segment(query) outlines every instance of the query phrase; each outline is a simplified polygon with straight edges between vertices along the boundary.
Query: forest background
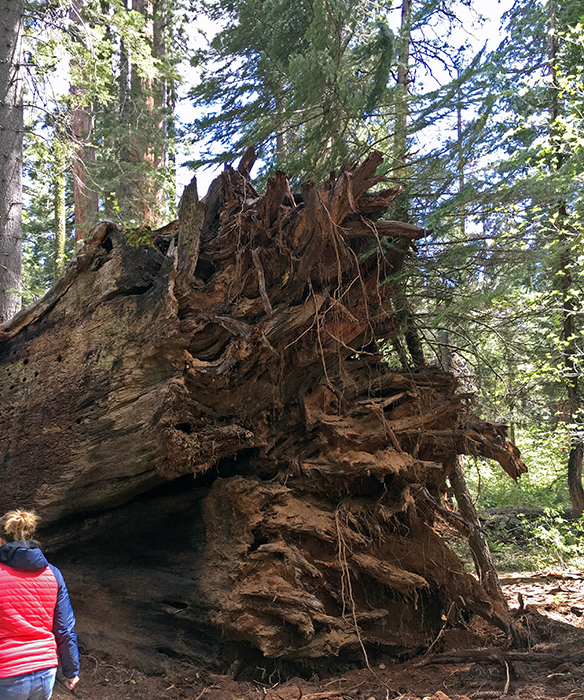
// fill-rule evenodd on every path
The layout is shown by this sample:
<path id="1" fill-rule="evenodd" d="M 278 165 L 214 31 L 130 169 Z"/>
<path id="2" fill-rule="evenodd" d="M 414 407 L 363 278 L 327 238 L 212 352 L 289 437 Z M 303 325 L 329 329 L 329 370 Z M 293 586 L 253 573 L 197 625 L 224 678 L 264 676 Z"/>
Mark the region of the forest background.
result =
<path id="1" fill-rule="evenodd" d="M 88 231 L 100 219 L 114 219 L 128 228 L 131 243 L 148 243 L 150 230 L 176 218 L 178 153 L 187 153 L 187 166 L 199 174 L 204 167 L 233 162 L 252 144 L 261 156 L 255 177 L 260 188 L 280 169 L 296 184 L 305 179 L 324 181 L 330 172 L 377 149 L 384 153 L 386 181 L 405 188 L 389 216 L 430 230 L 391 283 L 402 289 L 395 311 L 401 334 L 382 351 L 396 368 L 435 364 L 455 372 L 482 417 L 506 423 L 530 470 L 517 485 L 486 461 L 466 463 L 467 476 L 481 507 L 546 508 L 545 519 L 532 525 L 530 567 L 550 560 L 579 562 L 584 553 L 579 523 L 566 524 L 565 507 L 579 520 L 584 508 L 581 474 L 584 449 L 582 236 L 584 161 L 584 9 L 580 0 L 516 0 L 503 15 L 498 43 L 481 46 L 481 4 L 473 0 L 161 0 L 0 0 L 3 54 L 0 58 L 0 123 L 15 127 L 0 129 L 0 150 L 23 170 L 24 192 L 4 189 L 0 199 L 0 323 L 53 286 Z M 22 219 L 14 215 L 16 200 L 22 201 Z M 193 112 L 190 124 L 179 116 Z M 502 557 L 510 552 L 496 542 Z"/>

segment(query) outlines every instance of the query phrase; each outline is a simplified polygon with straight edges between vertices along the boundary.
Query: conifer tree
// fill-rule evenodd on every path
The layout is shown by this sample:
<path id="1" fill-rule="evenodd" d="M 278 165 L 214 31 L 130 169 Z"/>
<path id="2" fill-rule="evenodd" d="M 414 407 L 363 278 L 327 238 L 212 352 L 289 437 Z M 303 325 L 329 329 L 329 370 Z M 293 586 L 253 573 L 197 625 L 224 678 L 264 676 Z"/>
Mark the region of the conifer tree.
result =
<path id="1" fill-rule="evenodd" d="M 406 188 L 390 217 L 423 223 L 460 177 L 460 163 L 473 152 L 476 136 L 485 122 L 479 106 L 484 103 L 483 87 L 471 81 L 482 67 L 480 54 L 461 65 L 458 46 L 450 46 L 448 34 L 457 21 L 454 14 L 455 0 L 404 0 L 398 8 L 383 2 L 372 4 L 351 0 L 292 3 L 283 0 L 230 2 L 202 4 L 213 19 L 224 18 L 224 28 L 197 57 L 203 73 L 201 83 L 191 94 L 203 114 L 194 124 L 194 138 L 199 146 L 205 139 L 210 147 L 194 165 L 231 160 L 251 143 L 262 153 L 264 178 L 277 167 L 292 175 L 308 172 L 314 179 L 324 179 L 329 172 L 375 148 L 385 151 L 388 177 Z M 461 104 L 475 107 L 476 117 L 468 123 L 458 138 L 435 145 L 439 122 L 448 121 Z M 405 295 L 397 295 L 401 300 L 397 316 L 415 365 L 426 361 Z M 403 364 L 407 358 L 397 338 L 395 349 Z M 432 71 L 442 74 L 432 82 L 438 87 L 429 89 Z"/>
<path id="2" fill-rule="evenodd" d="M 194 62 L 202 70 L 200 83 L 190 93 L 196 104 L 207 108 L 206 114 L 195 122 L 194 139 L 207 142 L 208 149 L 201 162 L 219 162 L 232 160 L 251 144 L 258 146 L 263 158 L 283 169 L 289 168 L 293 157 L 297 160 L 297 168 L 305 171 L 319 156 L 328 162 L 327 154 L 346 151 L 349 113 L 354 112 L 361 90 L 347 91 L 348 72 L 356 73 L 348 67 L 349 44 L 365 20 L 361 3 L 356 0 L 342 2 L 274 0 L 238 0 L 233 3 L 200 3 L 212 20 L 226 20 L 226 25 L 212 40 L 208 47 L 199 51 Z M 305 136 L 300 149 L 300 134 Z"/>
<path id="3" fill-rule="evenodd" d="M 33 108 L 29 118 L 29 153 L 34 142 L 54 141 L 54 147 L 46 152 L 54 167 L 51 174 L 56 190 L 62 193 L 51 200 L 60 212 L 46 221 L 54 221 L 48 233 L 54 240 L 57 259 L 47 266 L 49 281 L 61 269 L 63 221 L 63 200 L 62 187 L 72 182 L 73 190 L 75 235 L 78 245 L 98 218 L 114 218 L 128 225 L 155 225 L 165 221 L 175 202 L 168 202 L 167 190 L 174 197 L 174 173 L 165 166 L 165 151 L 173 115 L 169 114 L 167 84 L 176 78 L 175 65 L 181 56 L 164 46 L 171 36 L 174 17 L 168 0 L 134 3 L 138 9 L 128 9 L 122 0 L 74 0 L 64 3 L 46 3 L 28 0 L 27 46 L 31 54 L 31 94 L 45 103 L 41 109 Z M 64 93 L 62 83 L 52 84 L 54 73 L 65 75 L 68 62 L 70 75 L 69 91 Z M 73 176 L 71 180 L 63 171 L 63 165 Z M 41 220 L 35 215 L 33 231 Z M 27 230 L 27 245 L 31 245 L 29 236 L 33 232 Z M 74 215 L 65 211 L 67 221 Z M 41 239 L 39 251 L 45 247 Z M 120 110 L 112 109 L 117 102 Z"/>
<path id="4" fill-rule="evenodd" d="M 93 108 L 88 86 L 91 82 L 91 67 L 87 58 L 93 52 L 86 49 L 87 34 L 84 30 L 86 23 L 84 15 L 84 7 L 86 0 L 72 0 L 69 9 L 70 28 L 72 41 L 81 43 L 84 50 L 73 53 L 72 57 L 70 95 L 70 126 L 71 136 L 75 146 L 72 167 L 73 172 L 75 235 L 77 246 L 81 243 L 98 218 L 99 196 L 96 185 L 92 181 L 92 167 L 96 159 L 95 147 L 92 143 L 93 135 Z M 64 247 L 59 245 L 59 251 L 64 251 Z"/>
<path id="5" fill-rule="evenodd" d="M 489 96 L 474 146 L 481 168 L 467 169 L 463 186 L 444 199 L 428 220 L 436 232 L 423 249 L 422 267 L 426 288 L 418 307 L 434 321 L 426 330 L 426 337 L 438 355 L 441 343 L 447 343 L 475 366 L 473 388 L 492 398 L 483 410 L 502 419 L 553 427 L 555 408 L 560 407 L 572 432 L 567 469 L 574 512 L 581 515 L 582 405 L 580 379 L 582 368 L 581 328 L 582 200 L 578 181 L 582 176 L 582 126 L 580 102 L 576 96 L 582 89 L 582 27 L 577 2 L 517 0 L 507 15 L 505 39 L 485 63 L 485 70 L 471 82 Z M 463 210 L 468 225 L 457 236 L 454 224 Z"/>
<path id="6" fill-rule="evenodd" d="M 22 214 L 22 167 L 23 135 L 22 69 L 23 0 L 0 0 L 0 7 L 0 324 L 9 320 L 20 307 Z"/>
<path id="7" fill-rule="evenodd" d="M 549 357 L 548 376 L 541 379 L 557 402 L 564 396 L 563 412 L 568 422 L 571 438 L 567 468 L 569 489 L 574 513 L 580 518 L 584 509 L 584 493 L 581 482 L 584 430 L 581 384 L 583 354 L 580 340 L 581 334 L 582 289 L 579 281 L 582 273 L 582 199 L 578 182 L 583 174 L 581 101 L 577 96 L 583 86 L 581 67 L 584 56 L 580 3 L 570 0 L 566 2 L 526 0 L 517 0 L 509 14 L 509 40 L 501 49 L 499 64 L 507 67 L 499 108 L 505 110 L 506 122 L 496 130 L 508 155 L 500 164 L 491 191 L 515 209 L 514 226 L 530 253 L 532 276 L 528 284 L 538 292 L 541 313 L 545 313 L 545 323 L 551 331 L 545 344 Z"/>

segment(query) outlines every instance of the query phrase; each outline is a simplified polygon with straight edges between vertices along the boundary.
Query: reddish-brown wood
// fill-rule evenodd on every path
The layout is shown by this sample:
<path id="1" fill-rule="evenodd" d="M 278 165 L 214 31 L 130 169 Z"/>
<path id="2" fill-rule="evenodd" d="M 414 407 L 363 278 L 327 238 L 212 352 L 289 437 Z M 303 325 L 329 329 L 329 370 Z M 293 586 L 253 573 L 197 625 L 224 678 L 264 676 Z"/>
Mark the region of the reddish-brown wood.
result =
<path id="1" fill-rule="evenodd" d="M 433 526 L 446 512 L 440 504 L 449 462 L 459 452 L 495 457 L 514 478 L 524 470 L 518 451 L 506 440 L 506 426 L 481 421 L 473 415 L 453 376 L 430 367 L 397 372 L 389 368 L 380 350 L 396 334 L 388 275 L 399 270 L 412 240 L 425 232 L 399 222 L 375 222 L 366 218 L 399 194 L 397 189 L 369 195 L 381 157 L 377 154 L 333 177 L 321 189 L 307 182 L 295 196 L 281 173 L 260 197 L 248 179 L 253 153 L 237 171 L 228 167 L 200 201 L 194 181 L 183 193 L 179 222 L 153 233 L 153 245 L 132 248 L 114 223 L 100 223 L 54 290 L 0 329 L 0 472 L 3 482 L 0 507 L 33 506 L 42 514 L 53 549 L 63 544 L 68 515 L 76 518 L 78 544 L 92 562 L 112 536 L 112 523 L 132 512 L 132 540 L 145 553 L 153 531 L 169 530 L 173 562 L 180 562 L 184 573 L 165 579 L 168 592 L 144 585 L 140 610 L 154 610 L 159 595 L 174 596 L 188 625 L 172 643 L 162 622 L 156 633 L 174 653 L 189 659 L 203 624 L 275 658 L 317 658 L 379 646 L 396 653 L 429 645 L 443 626 L 442 615 L 454 608 L 476 612 L 507 631 L 509 611 L 468 573 Z M 137 509 L 133 499 L 176 479 L 177 491 L 149 511 Z M 120 588 L 131 570 L 146 580 L 147 555 L 117 572 L 110 605 L 122 604 Z M 82 569 L 71 564 L 72 581 L 88 580 Z M 124 636 L 112 619 L 107 638 Z M 174 526 L 165 524 L 173 509 L 182 515 Z M 392 244 L 381 249 L 378 237 L 392 236 Z"/>

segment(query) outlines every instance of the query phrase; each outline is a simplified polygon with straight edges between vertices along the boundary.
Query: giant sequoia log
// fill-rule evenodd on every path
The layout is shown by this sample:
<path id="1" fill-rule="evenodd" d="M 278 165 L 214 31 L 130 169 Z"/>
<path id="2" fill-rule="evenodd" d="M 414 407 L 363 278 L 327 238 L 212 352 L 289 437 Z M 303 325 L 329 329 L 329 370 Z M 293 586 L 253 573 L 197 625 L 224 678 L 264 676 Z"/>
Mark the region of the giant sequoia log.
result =
<path id="1" fill-rule="evenodd" d="M 379 343 L 396 336 L 393 281 L 412 243 L 427 232 L 405 223 L 377 220 L 400 190 L 374 190 L 380 155 L 374 153 L 363 164 L 346 169 L 319 189 L 309 182 L 295 195 L 280 172 L 260 197 L 249 180 L 250 153 L 235 171 L 228 167 L 199 202 L 194 182 L 184 191 L 178 221 L 152 234 L 152 244 L 132 247 L 114 223 L 98 224 L 64 276 L 46 296 L 0 329 L 0 507 L 34 506 L 48 527 L 75 521 L 78 541 L 95 533 L 100 518 L 132 508 L 138 495 L 189 474 L 206 479 L 202 508 L 189 508 L 177 490 L 164 507 L 206 534 L 201 550 L 191 557 L 191 539 L 181 536 L 179 558 L 189 568 L 172 574 L 183 598 L 164 625 L 178 625 L 197 601 L 205 600 L 207 622 L 227 638 L 248 641 L 270 658 L 318 658 L 376 646 L 399 653 L 424 647 L 438 634 L 445 613 L 467 609 L 507 630 L 507 610 L 462 568 L 435 525 L 446 517 L 463 531 L 467 524 L 441 505 L 441 493 L 455 455 L 464 453 L 495 458 L 513 478 L 525 470 L 517 451 L 506 438 L 506 426 L 477 420 L 452 375 L 430 368 L 391 370 L 381 355 Z M 194 644 L 196 615 L 175 639 L 170 631 L 155 648 L 186 657 Z M 132 523 L 132 541 L 153 537 L 144 506 Z M 151 580 L 140 589 L 154 616 L 162 593 L 150 594 Z M 53 548 L 64 543 L 54 534 Z"/>

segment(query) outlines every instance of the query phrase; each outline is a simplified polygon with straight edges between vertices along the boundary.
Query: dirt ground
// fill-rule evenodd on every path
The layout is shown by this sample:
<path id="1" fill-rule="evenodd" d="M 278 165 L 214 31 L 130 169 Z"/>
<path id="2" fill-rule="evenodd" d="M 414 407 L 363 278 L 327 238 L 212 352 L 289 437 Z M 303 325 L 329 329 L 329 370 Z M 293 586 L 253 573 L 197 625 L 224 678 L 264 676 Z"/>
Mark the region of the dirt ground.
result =
<path id="1" fill-rule="evenodd" d="M 579 574 L 558 574 L 548 572 L 535 574 L 513 574 L 500 579 L 524 641 L 510 646 L 502 633 L 475 617 L 462 627 L 443 629 L 429 652 L 400 664 L 387 657 L 378 657 L 359 668 L 340 669 L 333 674 L 316 673 L 308 680 L 264 674 L 258 668 L 254 680 L 234 680 L 231 676 L 212 674 L 201 669 L 185 668 L 164 675 L 148 676 L 113 659 L 83 651 L 81 681 L 71 694 L 58 679 L 53 698 L 57 700 L 70 700 L 71 695 L 86 700 L 395 700 L 429 699 L 434 700 L 485 700 L 492 698 L 584 700 L 584 577 Z"/>

